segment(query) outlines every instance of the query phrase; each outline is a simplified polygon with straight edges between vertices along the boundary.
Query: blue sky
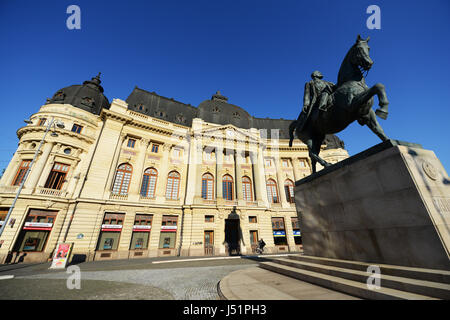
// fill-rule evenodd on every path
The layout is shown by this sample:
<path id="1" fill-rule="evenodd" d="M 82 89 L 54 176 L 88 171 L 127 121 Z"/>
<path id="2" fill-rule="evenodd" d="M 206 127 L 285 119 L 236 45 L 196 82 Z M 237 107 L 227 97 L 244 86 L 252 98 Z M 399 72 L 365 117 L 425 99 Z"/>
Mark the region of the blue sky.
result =
<path id="1" fill-rule="evenodd" d="M 313 70 L 319 69 L 327 80 L 335 82 L 341 61 L 359 33 L 364 37 L 370 36 L 371 56 L 375 63 L 367 78 L 369 86 L 379 82 L 385 84 L 390 104 L 389 120 L 380 121 L 388 137 L 422 144 L 424 148 L 434 150 L 446 169 L 450 170 L 449 126 L 450 122 L 450 58 L 450 0 L 406 1 L 323 1 L 256 1 L 250 0 L 232 1 L 92 1 L 40 1 L 0 0 L 0 88 L 3 117 L 0 150 L 0 170 L 7 166 L 18 143 L 16 130 L 24 125 L 23 120 L 38 111 L 39 107 L 60 88 L 81 83 L 101 72 L 106 95 L 110 101 L 114 98 L 126 99 L 135 86 L 196 106 L 219 90 L 234 104 L 241 106 L 254 116 L 276 118 L 295 119 L 300 111 L 304 85 Z M 381 142 L 369 129 L 354 123 L 339 135 L 351 155 Z M 76 3 L 81 9 L 81 30 L 67 30 L 66 25 L 66 7 Z M 366 8 L 373 3 L 381 7 L 381 30 L 368 30 Z"/>

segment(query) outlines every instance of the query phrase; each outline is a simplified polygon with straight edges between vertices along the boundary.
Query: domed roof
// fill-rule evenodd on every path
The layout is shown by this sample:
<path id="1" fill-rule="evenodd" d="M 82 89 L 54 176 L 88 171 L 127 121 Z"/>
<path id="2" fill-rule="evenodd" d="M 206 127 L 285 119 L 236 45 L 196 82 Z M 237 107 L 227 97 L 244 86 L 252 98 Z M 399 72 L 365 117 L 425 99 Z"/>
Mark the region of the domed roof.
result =
<path id="1" fill-rule="evenodd" d="M 100 84 L 100 73 L 95 77 L 90 80 L 84 81 L 82 85 L 74 85 L 60 89 L 56 92 L 52 98 L 47 101 L 47 104 L 53 103 L 64 104 L 70 104 L 75 107 L 79 108 L 98 115 L 103 108 L 110 109 L 110 104 L 107 98 L 103 93 L 104 89 Z"/>
<path id="2" fill-rule="evenodd" d="M 228 124 L 232 124 L 237 127 L 244 128 L 250 128 L 251 122 L 251 117 L 249 113 L 242 108 L 238 106 L 228 103 L 228 98 L 222 95 L 221 95 L 220 91 L 217 91 L 210 100 L 206 100 L 199 104 L 198 109 L 198 117 L 202 119 L 207 122 L 215 123 L 224 125 Z"/>

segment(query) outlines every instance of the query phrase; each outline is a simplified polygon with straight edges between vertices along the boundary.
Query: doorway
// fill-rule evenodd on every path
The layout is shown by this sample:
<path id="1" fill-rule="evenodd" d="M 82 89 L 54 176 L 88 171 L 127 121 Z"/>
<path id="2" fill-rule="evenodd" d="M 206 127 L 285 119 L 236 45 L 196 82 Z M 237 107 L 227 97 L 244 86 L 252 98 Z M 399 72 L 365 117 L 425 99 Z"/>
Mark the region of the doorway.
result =
<path id="1" fill-rule="evenodd" d="M 226 248 L 229 255 L 239 255 L 240 253 L 240 220 L 238 219 L 225 219 L 225 240 L 227 248 Z"/>
<path id="2" fill-rule="evenodd" d="M 210 256 L 214 255 L 214 231 L 204 231 L 204 254 Z"/>

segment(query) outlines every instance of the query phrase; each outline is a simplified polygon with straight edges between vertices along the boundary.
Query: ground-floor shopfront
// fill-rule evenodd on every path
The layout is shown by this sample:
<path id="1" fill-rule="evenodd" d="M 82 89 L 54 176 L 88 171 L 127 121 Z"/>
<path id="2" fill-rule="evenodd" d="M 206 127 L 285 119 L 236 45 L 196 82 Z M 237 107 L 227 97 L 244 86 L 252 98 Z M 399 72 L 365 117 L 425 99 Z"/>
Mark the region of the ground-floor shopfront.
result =
<path id="1" fill-rule="evenodd" d="M 266 208 L 212 207 L 143 206 L 116 203 L 48 201 L 44 203 L 36 199 L 19 200 L 10 218 L 2 236 L 0 251 L 1 263 L 30 262 L 41 262 L 50 260 L 58 243 L 65 242 L 73 243 L 72 259 L 80 261 L 139 258 L 165 256 L 214 256 L 255 254 L 260 238 L 266 243 L 264 253 L 297 252 L 301 250 L 301 234 L 295 208 L 272 210 Z M 3 205 L 0 209 L 0 222 L 4 220 L 9 207 Z"/>

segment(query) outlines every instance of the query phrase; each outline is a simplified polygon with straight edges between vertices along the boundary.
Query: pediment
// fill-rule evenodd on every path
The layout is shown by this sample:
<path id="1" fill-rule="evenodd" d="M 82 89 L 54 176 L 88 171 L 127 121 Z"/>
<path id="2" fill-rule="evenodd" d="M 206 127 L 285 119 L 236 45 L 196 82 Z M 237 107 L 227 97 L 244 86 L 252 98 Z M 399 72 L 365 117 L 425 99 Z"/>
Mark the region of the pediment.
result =
<path id="1" fill-rule="evenodd" d="M 246 130 L 235 127 L 234 125 L 229 124 L 227 125 L 219 126 L 215 127 L 211 127 L 199 130 L 195 132 L 195 136 L 201 136 L 209 138 L 209 137 L 213 137 L 217 139 L 232 140 L 245 141 L 254 142 L 258 142 L 259 140 L 257 135 L 251 133 Z"/>

